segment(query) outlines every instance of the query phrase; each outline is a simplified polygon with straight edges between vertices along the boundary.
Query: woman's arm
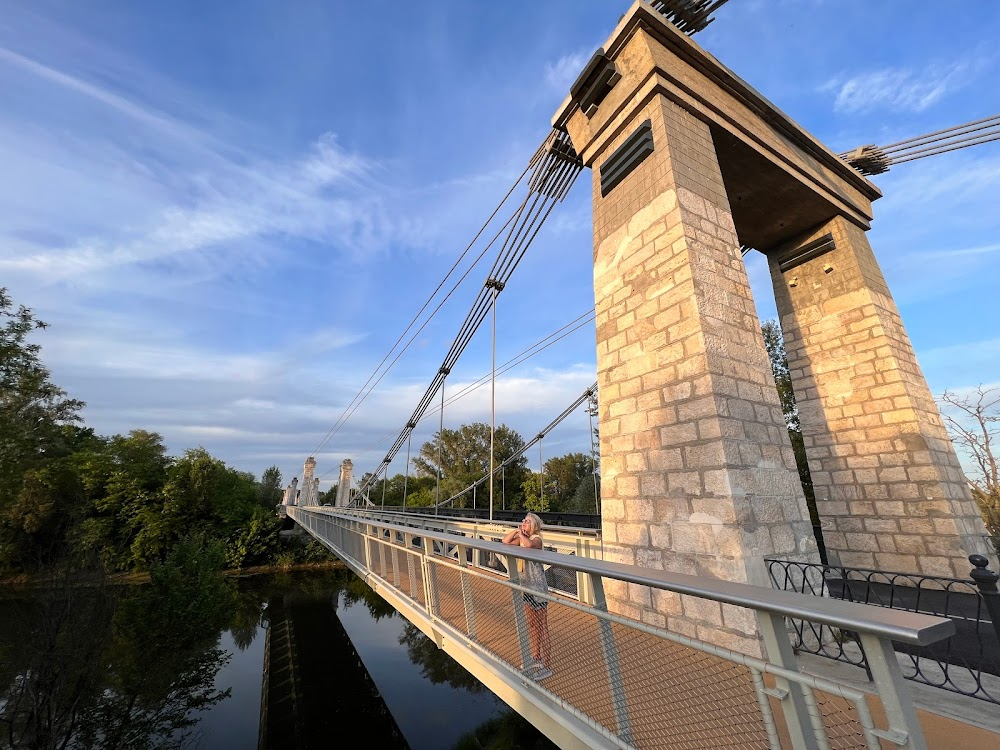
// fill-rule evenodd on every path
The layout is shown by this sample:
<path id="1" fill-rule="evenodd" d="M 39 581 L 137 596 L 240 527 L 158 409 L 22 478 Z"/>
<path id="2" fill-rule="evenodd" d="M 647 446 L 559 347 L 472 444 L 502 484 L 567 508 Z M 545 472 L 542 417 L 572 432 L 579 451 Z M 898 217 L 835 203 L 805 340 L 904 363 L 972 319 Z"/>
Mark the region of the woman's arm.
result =
<path id="1" fill-rule="evenodd" d="M 505 544 L 517 544 L 521 543 L 521 536 L 519 528 L 515 528 L 503 537 L 501 541 Z"/>

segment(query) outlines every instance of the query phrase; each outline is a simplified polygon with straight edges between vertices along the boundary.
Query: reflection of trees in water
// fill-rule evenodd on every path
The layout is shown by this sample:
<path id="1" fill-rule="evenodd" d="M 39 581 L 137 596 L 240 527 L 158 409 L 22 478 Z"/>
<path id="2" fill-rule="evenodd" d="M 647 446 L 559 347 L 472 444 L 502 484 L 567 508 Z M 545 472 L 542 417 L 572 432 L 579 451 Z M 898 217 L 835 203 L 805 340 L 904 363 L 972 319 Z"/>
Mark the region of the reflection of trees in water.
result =
<path id="1" fill-rule="evenodd" d="M 182 545 L 167 563 L 154 569 L 150 585 L 117 587 L 93 573 L 71 573 L 50 587 L 0 598 L 0 748 L 117 750 L 190 748 L 199 746 L 198 722 L 202 713 L 226 699 L 230 692 L 215 689 L 217 674 L 230 658 L 218 645 L 221 633 L 228 629 L 237 648 L 244 650 L 254 642 L 272 596 L 289 599 L 322 597 L 333 607 L 363 605 L 375 621 L 396 616 L 396 610 L 349 570 L 276 574 L 231 581 L 222 579 L 220 551 L 198 545 Z M 485 687 L 413 625 L 406 624 L 400 642 L 427 679 L 474 693 L 484 693 Z M 539 734 L 516 714 L 486 723 L 468 736 L 476 743 L 460 747 L 552 747 L 535 743 Z"/>
<path id="2" fill-rule="evenodd" d="M 463 689 L 475 694 L 486 692 L 486 687 L 443 650 L 438 648 L 436 644 L 414 625 L 407 624 L 399 638 L 399 643 L 407 648 L 408 655 L 412 663 L 421 667 L 421 674 L 435 684 L 445 683 L 454 688 Z"/>
<path id="3" fill-rule="evenodd" d="M 452 750 L 554 750 L 558 747 L 550 741 L 515 711 L 509 710 L 501 716 L 491 719 L 465 735 L 453 746 Z"/>
<path id="4" fill-rule="evenodd" d="M 343 588 L 344 600 L 346 606 L 350 607 L 359 602 L 363 603 L 374 621 L 394 617 L 397 613 L 395 609 L 360 578 L 351 573 Z"/>
<path id="5" fill-rule="evenodd" d="M 33 598 L 0 602 L 0 619 L 4 624 L 0 634 L 0 747 L 63 747 L 65 740 L 73 735 L 85 713 L 87 706 L 102 689 L 101 658 L 110 643 L 110 629 L 115 610 L 116 594 L 102 586 L 83 591 L 77 590 L 75 577 L 69 576 Z"/>
<path id="6" fill-rule="evenodd" d="M 215 677 L 229 657 L 217 647 L 219 635 L 231 615 L 231 589 L 219 574 L 223 560 L 221 549 L 183 543 L 165 564 L 153 568 L 151 584 L 138 587 L 113 587 L 96 574 L 67 574 L 58 584 L 0 604 L 0 719 L 0 747 L 48 748 L 182 748 L 196 745 L 197 713 L 225 699 L 230 692 L 215 690 Z"/>
<path id="7" fill-rule="evenodd" d="M 500 716 L 489 720 L 461 738 L 452 750 L 553 750 L 557 747 L 515 711 L 509 710 Z M 423 676 L 435 684 L 445 683 L 453 688 L 466 690 L 474 694 L 487 693 L 487 688 L 414 625 L 407 623 L 398 641 L 406 647 L 411 662 L 420 667 Z"/>

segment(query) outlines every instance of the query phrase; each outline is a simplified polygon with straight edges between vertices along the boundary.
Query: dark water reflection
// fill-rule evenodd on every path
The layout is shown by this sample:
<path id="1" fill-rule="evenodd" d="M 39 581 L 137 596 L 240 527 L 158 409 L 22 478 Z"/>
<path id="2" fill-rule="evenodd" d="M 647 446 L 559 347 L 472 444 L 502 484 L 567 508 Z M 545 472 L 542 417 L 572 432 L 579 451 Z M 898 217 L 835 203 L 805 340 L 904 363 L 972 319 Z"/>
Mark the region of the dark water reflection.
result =
<path id="1" fill-rule="evenodd" d="M 176 590 L 53 587 L 45 596 L 0 595 L 0 747 L 292 749 L 364 745 L 382 748 L 552 748 L 550 743 L 347 570 L 259 576 L 215 584 L 180 582 Z"/>

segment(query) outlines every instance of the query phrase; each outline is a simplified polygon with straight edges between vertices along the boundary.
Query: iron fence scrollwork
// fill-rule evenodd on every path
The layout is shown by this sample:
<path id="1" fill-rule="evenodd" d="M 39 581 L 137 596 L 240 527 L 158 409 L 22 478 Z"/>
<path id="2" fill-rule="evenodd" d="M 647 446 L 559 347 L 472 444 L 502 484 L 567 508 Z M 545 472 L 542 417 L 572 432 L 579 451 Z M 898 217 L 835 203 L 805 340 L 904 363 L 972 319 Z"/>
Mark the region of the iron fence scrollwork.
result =
<path id="1" fill-rule="evenodd" d="M 774 588 L 894 609 L 946 617 L 956 624 L 956 634 L 950 638 L 927 646 L 893 643 L 905 678 L 1000 705 L 1000 594 L 997 590 L 997 574 L 987 569 L 987 558 L 973 554 L 969 560 L 975 566 L 968 580 L 825 564 L 772 559 L 765 560 Z M 871 679 L 868 661 L 857 633 L 811 622 L 791 619 L 795 649 L 864 668 Z"/>

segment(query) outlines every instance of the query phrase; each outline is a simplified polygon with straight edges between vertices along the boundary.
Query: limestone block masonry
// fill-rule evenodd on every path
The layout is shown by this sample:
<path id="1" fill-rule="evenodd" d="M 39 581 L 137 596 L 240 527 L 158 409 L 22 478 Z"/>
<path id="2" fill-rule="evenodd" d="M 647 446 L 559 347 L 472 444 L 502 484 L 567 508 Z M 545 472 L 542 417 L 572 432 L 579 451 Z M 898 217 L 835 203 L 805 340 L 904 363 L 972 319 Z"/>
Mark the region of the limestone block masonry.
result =
<path id="1" fill-rule="evenodd" d="M 349 505 L 353 468 L 353 462 L 349 459 L 345 459 L 342 463 L 339 480 L 336 501 L 335 505 L 339 507 L 345 507 Z"/>
<path id="2" fill-rule="evenodd" d="M 303 465 L 302 496 L 301 505 L 308 506 L 316 505 L 318 501 L 318 495 L 317 491 L 318 485 L 314 478 L 316 462 L 314 457 L 308 456 Z"/>
<path id="3" fill-rule="evenodd" d="M 582 72 L 551 122 L 568 133 L 574 148 L 593 173 L 594 265 L 602 484 L 602 528 L 607 557 L 627 563 L 768 586 L 764 557 L 819 562 L 814 538 L 742 258 L 741 244 L 756 248 L 773 258 L 831 232 L 837 249 L 774 275 L 780 314 L 828 544 L 843 562 L 967 577 L 969 545 L 985 530 L 965 489 L 955 456 L 865 236 L 880 190 L 663 18 L 648 2 L 636 0 Z M 608 591 L 609 607 L 628 616 L 748 653 L 760 653 L 756 619 L 740 609 L 620 585 Z"/>
<path id="4" fill-rule="evenodd" d="M 768 254 L 776 300 L 825 542 L 831 562 L 854 566 L 968 579 L 970 553 L 984 553 L 983 525 L 938 409 L 919 366 L 899 314 L 865 234 L 860 228 L 838 217 Z M 827 234 L 833 234 L 835 250 L 781 273 L 777 259 L 784 252 Z"/>
<path id="5" fill-rule="evenodd" d="M 655 151 L 617 188 L 602 199 L 598 174 L 594 174 L 595 274 L 604 540 L 619 562 L 766 585 L 765 555 L 809 560 L 815 553 L 815 543 L 771 372 L 708 126 L 669 100 L 657 96 L 630 118 L 636 123 L 651 119 Z M 610 592 L 619 612 L 744 651 L 755 651 L 754 618 L 701 601 L 635 600 L 627 588 Z M 601 150 L 609 154 L 631 131 L 625 131 Z"/>

